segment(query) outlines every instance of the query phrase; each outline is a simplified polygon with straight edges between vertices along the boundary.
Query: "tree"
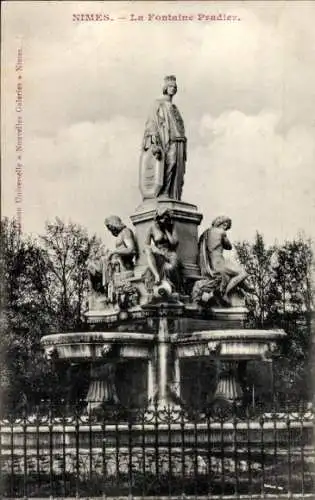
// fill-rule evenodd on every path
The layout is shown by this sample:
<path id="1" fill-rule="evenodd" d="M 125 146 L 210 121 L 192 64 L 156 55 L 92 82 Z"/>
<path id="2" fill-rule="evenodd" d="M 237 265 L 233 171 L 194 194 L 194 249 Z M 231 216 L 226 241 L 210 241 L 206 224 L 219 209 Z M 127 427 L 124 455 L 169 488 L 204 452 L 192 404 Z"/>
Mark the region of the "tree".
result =
<path id="1" fill-rule="evenodd" d="M 96 236 L 89 237 L 86 230 L 79 225 L 72 223 L 66 224 L 57 217 L 54 223 L 46 223 L 46 234 L 41 239 L 44 249 L 44 256 L 47 273 L 45 277 L 46 302 L 50 312 L 54 326 L 59 331 L 68 331 L 80 329 L 84 323 L 82 315 L 86 301 L 88 289 L 88 283 L 87 262 L 90 255 L 100 243 Z"/>
<path id="2" fill-rule="evenodd" d="M 44 276 L 46 270 L 42 252 L 35 242 L 28 238 L 21 235 L 15 220 L 3 219 L 1 223 L 1 259 L 2 283 L 2 322 L 1 351 L 3 360 L 2 367 L 2 378 L 6 383 L 6 395 L 13 405 L 26 401 L 26 393 L 29 389 L 30 381 L 28 375 L 35 370 L 39 359 L 39 343 L 41 335 L 50 332 L 49 316 L 45 310 L 43 281 L 40 276 Z"/>
<path id="3" fill-rule="evenodd" d="M 1 255 L 2 285 L 1 350 L 3 361 L 1 372 L 1 379 L 6 388 L 7 401 L 14 408 L 18 409 L 19 405 L 31 404 L 43 397 L 53 397 L 56 393 L 60 398 L 63 393 L 58 374 L 44 358 L 40 343 L 41 336 L 51 333 L 79 329 L 85 324 L 83 314 L 88 286 L 88 278 L 86 264 L 91 251 L 95 251 L 100 244 L 96 237 L 89 238 L 86 231 L 78 225 L 71 223 L 67 225 L 58 219 L 53 223 L 47 223 L 46 234 L 38 240 L 20 234 L 15 220 L 3 219 L 1 223 Z"/>
<path id="4" fill-rule="evenodd" d="M 289 313 L 298 314 L 311 312 L 313 299 L 311 284 L 312 258 L 311 242 L 308 240 L 305 241 L 300 237 L 292 241 L 285 242 L 282 246 L 277 248 L 277 261 L 274 267 L 274 277 L 273 281 L 274 287 L 274 294 L 277 299 L 274 305 L 274 312 L 284 314 Z"/>
<path id="5" fill-rule="evenodd" d="M 285 385 L 298 394 L 311 393 L 309 370 L 311 361 L 310 357 L 311 347 L 311 319 L 313 298 L 311 282 L 312 262 L 311 242 L 298 237 L 294 240 L 285 242 L 282 246 L 277 248 L 277 264 L 274 271 L 273 290 L 274 301 L 270 313 L 270 321 L 279 324 L 287 332 L 288 340 L 284 343 L 282 351 L 283 356 L 278 364 L 281 371 L 281 379 L 286 381 Z"/>
<path id="6" fill-rule="evenodd" d="M 274 271 L 274 260 L 275 246 L 267 248 L 261 234 L 257 232 L 253 245 L 246 241 L 241 243 L 236 243 L 235 246 L 239 260 L 249 275 L 248 281 L 253 289 L 253 293 L 247 297 L 247 305 L 249 309 L 250 318 L 256 327 L 263 327 L 268 320 L 268 316 L 273 298 L 272 295 L 272 286 Z"/>
<path id="7" fill-rule="evenodd" d="M 238 243 L 236 247 L 239 259 L 249 275 L 249 280 L 254 289 L 254 293 L 247 297 L 247 305 L 249 309 L 252 326 L 258 328 L 281 327 L 286 331 L 287 337 L 281 348 L 281 356 L 276 364 L 275 376 L 276 389 L 283 392 L 290 391 L 291 395 L 305 395 L 310 392 L 309 375 L 309 364 L 311 337 L 311 319 L 313 299 L 311 283 L 312 271 L 312 257 L 311 242 L 300 237 L 286 242 L 282 245 L 274 245 L 267 248 L 261 235 L 257 233 L 253 245 L 248 242 Z"/>

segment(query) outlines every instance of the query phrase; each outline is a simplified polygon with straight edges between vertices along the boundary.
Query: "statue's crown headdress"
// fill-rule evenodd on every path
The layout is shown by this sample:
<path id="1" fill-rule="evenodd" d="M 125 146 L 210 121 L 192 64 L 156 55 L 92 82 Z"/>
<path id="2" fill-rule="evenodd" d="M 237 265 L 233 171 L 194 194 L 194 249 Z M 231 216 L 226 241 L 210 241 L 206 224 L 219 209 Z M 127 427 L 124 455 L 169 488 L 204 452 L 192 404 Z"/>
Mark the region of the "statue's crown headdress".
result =
<path id="1" fill-rule="evenodd" d="M 169 75 L 165 77 L 164 80 L 165 84 L 174 83 L 176 84 L 176 77 L 173 75 Z"/>

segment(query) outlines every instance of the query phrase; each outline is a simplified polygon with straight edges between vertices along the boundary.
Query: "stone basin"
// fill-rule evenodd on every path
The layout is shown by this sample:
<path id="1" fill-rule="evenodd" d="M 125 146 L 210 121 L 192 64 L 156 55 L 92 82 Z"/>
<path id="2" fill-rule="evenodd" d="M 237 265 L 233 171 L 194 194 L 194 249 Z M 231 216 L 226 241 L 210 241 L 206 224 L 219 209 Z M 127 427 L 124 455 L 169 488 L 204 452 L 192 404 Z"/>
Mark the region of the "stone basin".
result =
<path id="1" fill-rule="evenodd" d="M 287 335 L 283 330 L 270 330 L 238 329 L 236 330 L 214 330 L 195 332 L 187 335 L 183 334 L 170 335 L 169 342 L 175 346 L 179 358 L 192 357 L 218 356 L 222 359 L 236 359 L 240 360 L 257 359 L 267 360 L 277 349 L 278 342 Z M 119 357 L 124 358 L 137 358 L 148 359 L 150 355 L 150 349 L 156 340 L 155 335 L 147 333 L 107 331 L 105 332 L 88 332 L 55 334 L 44 336 L 41 341 L 43 348 L 49 354 L 53 348 L 59 359 L 80 361 L 81 360 L 91 361 L 102 360 L 109 347 L 113 345 L 117 346 Z"/>
<path id="2" fill-rule="evenodd" d="M 174 339 L 177 347 L 177 354 L 179 358 L 186 358 L 197 357 L 199 358 L 213 356 L 218 357 L 222 360 L 248 360 L 259 359 L 265 361 L 269 359 L 277 352 L 278 342 L 287 335 L 283 330 L 266 330 L 244 329 L 238 329 L 235 330 L 200 331 L 187 335 L 183 335 Z"/>
<path id="3" fill-rule="evenodd" d="M 66 360 L 78 362 L 81 361 L 100 361 L 106 357 L 111 347 L 117 346 L 116 357 L 133 359 L 131 358 L 137 358 L 146 359 L 149 357 L 150 345 L 152 343 L 153 335 L 149 334 L 129 332 L 104 332 L 91 332 L 69 333 L 56 334 L 44 336 L 41 340 L 41 344 L 49 358 L 53 350 L 59 360 Z"/>
<path id="4" fill-rule="evenodd" d="M 153 401 L 158 398 L 160 408 L 181 400 L 181 388 L 183 383 L 182 364 L 185 360 L 198 361 L 215 360 L 220 363 L 216 395 L 227 401 L 241 400 L 243 394 L 240 370 L 244 369 L 244 364 L 251 360 L 270 361 L 277 355 L 279 341 L 286 337 L 286 333 L 282 330 L 230 329 L 197 331 L 190 333 L 172 333 L 168 331 L 168 323 L 166 318 L 160 318 L 160 325 L 157 333 L 127 332 L 115 331 L 68 333 L 49 335 L 42 338 L 42 344 L 47 356 L 60 361 L 67 361 L 74 364 L 86 362 L 90 364 L 90 387 L 88 393 L 88 400 L 95 401 L 115 392 L 115 370 L 119 363 L 139 361 L 138 365 L 128 368 L 133 371 L 128 379 L 127 393 L 133 389 L 132 375 L 137 372 L 140 379 L 144 380 L 148 401 Z"/>

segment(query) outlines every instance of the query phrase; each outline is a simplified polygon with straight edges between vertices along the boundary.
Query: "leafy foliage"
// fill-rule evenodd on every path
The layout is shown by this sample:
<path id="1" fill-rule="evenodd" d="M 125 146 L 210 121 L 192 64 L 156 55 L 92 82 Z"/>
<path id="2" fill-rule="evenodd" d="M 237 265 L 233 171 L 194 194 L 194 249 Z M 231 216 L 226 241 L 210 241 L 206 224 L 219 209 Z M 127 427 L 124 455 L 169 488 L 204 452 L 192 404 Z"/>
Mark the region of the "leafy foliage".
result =
<path id="1" fill-rule="evenodd" d="M 312 270 L 312 257 L 311 242 L 300 237 L 292 241 L 288 241 L 281 245 L 266 246 L 261 234 L 257 233 L 253 245 L 248 242 L 237 243 L 236 248 L 239 259 L 249 275 L 249 280 L 255 292 L 247 298 L 247 303 L 250 313 L 250 322 L 253 327 L 260 328 L 281 327 L 286 331 L 287 337 L 282 346 L 281 356 L 275 365 L 275 389 L 284 394 L 289 391 L 294 395 L 307 396 L 311 392 L 309 372 L 311 344 L 311 319 L 313 299 L 311 282 Z"/>
<path id="2" fill-rule="evenodd" d="M 5 362 L 3 366 L 2 375 L 5 379 L 6 396 L 12 400 L 12 404 L 23 405 L 26 401 L 26 393 L 29 389 L 30 380 L 37 368 L 38 363 L 42 362 L 39 353 L 39 341 L 42 334 L 50 332 L 49 317 L 44 306 L 44 299 L 42 277 L 46 271 L 41 249 L 37 247 L 35 243 L 28 238 L 24 238 L 20 235 L 14 220 L 3 219 L 1 226 L 1 248 L 3 283 L 2 331 L 1 340 L 1 352 Z"/>
<path id="3" fill-rule="evenodd" d="M 257 233 L 253 244 L 247 242 L 239 243 L 235 245 L 240 262 L 245 268 L 249 276 L 248 280 L 254 292 L 247 297 L 247 303 L 250 313 L 250 317 L 256 327 L 263 327 L 268 319 L 268 314 L 273 301 L 272 292 L 272 285 L 274 274 L 274 257 L 275 247 L 266 248 L 262 235 Z"/>
<path id="4" fill-rule="evenodd" d="M 47 272 L 44 278 L 47 304 L 50 314 L 56 329 L 59 331 L 69 331 L 79 329 L 82 325 L 83 321 L 82 314 L 86 300 L 88 288 L 87 262 L 90 255 L 100 243 L 95 236 L 89 238 L 87 231 L 77 224 L 72 223 L 66 224 L 57 218 L 55 222 L 46 224 L 46 234 L 40 238 L 44 247 L 44 258 Z"/>
<path id="5" fill-rule="evenodd" d="M 20 235 L 14 220 L 4 219 L 1 223 L 1 269 L 3 278 L 2 283 L 2 319 L 1 351 L 3 360 L 1 372 L 1 383 L 5 397 L 12 406 L 24 406 L 43 397 L 53 397 L 53 393 L 62 393 L 60 376 L 44 358 L 40 345 L 40 336 L 59 331 L 66 331 L 83 328 L 84 323 L 83 316 L 88 286 L 86 263 L 90 253 L 100 244 L 94 235 L 91 239 L 84 229 L 73 223 L 65 224 L 59 219 L 46 225 L 46 232 L 39 241 Z"/>

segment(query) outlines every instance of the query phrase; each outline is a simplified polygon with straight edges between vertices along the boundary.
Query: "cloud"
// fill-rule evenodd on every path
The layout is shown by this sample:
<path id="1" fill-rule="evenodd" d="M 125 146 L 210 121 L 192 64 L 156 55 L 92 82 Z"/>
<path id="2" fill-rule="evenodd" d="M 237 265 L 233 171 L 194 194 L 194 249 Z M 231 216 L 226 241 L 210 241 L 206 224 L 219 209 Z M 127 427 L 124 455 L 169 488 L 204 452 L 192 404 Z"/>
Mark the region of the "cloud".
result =
<path id="1" fill-rule="evenodd" d="M 34 232 L 45 214 L 52 218 L 57 215 L 66 219 L 70 218 L 88 227 L 92 231 L 103 232 L 103 219 L 110 213 L 122 214 L 126 219 L 135 205 L 136 199 L 140 204 L 140 197 L 138 193 L 138 158 L 142 136 L 137 132 L 141 130 L 137 122 L 118 116 L 108 121 L 90 122 L 82 122 L 63 129 L 54 137 L 36 137 L 29 143 L 29 151 L 25 155 L 25 163 L 29 165 L 29 170 L 24 180 L 24 196 L 28 211 L 24 213 L 24 221 Z"/>
<path id="2" fill-rule="evenodd" d="M 272 111 L 265 111 L 251 117 L 236 110 L 222 114 L 216 118 L 209 115 L 204 115 L 199 125 L 200 146 L 191 151 L 190 164 L 198 166 L 198 172 L 188 168 L 186 177 L 185 196 L 193 198 L 194 192 L 198 192 L 199 205 L 204 213 L 206 224 L 218 213 L 228 213 L 236 222 L 238 237 L 245 238 L 251 228 L 251 233 L 257 229 L 264 233 L 269 241 L 276 237 L 281 240 L 296 235 L 303 227 L 308 234 L 312 234 L 315 203 L 313 195 L 315 186 L 314 179 L 315 150 L 313 132 L 303 125 L 297 125 L 289 129 L 285 135 L 277 132 L 280 116 Z"/>
<path id="3" fill-rule="evenodd" d="M 238 15 L 242 21 L 234 23 L 134 23 L 125 21 L 105 23 L 72 23 L 74 4 L 76 12 L 111 11 L 111 15 L 149 13 L 179 12 L 197 14 L 195 2 L 124 3 L 84 2 L 11 2 L 5 6 L 3 63 L 5 71 L 3 90 L 5 98 L 3 109 L 3 181 L 6 187 L 3 202 L 3 213 L 14 214 L 15 178 L 15 98 L 16 76 L 14 67 L 19 36 L 22 40 L 25 61 L 23 74 L 24 112 L 23 226 L 26 231 L 41 232 L 45 219 L 56 216 L 69 217 L 103 234 L 103 219 L 109 213 L 119 213 L 126 219 L 140 202 L 138 187 L 138 161 L 144 123 L 150 104 L 160 93 L 163 75 L 170 73 L 177 74 L 179 90 L 175 100 L 184 117 L 188 139 L 188 159 L 184 196 L 189 202 L 198 202 L 206 223 L 220 212 L 227 212 L 233 217 L 235 237 L 246 238 L 259 228 L 271 240 L 276 237 L 293 237 L 300 227 L 311 233 L 314 207 L 311 197 L 314 181 L 312 171 L 314 162 L 315 70 L 314 58 L 315 32 L 312 25 L 314 6 L 313 2 L 276 2 L 262 8 L 260 2 L 207 2 L 197 8 L 207 13 L 226 12 Z"/>

